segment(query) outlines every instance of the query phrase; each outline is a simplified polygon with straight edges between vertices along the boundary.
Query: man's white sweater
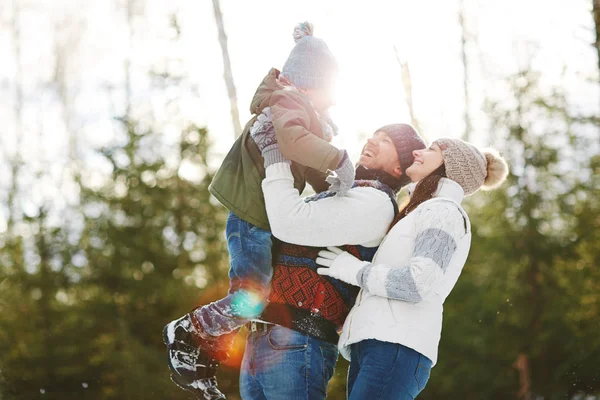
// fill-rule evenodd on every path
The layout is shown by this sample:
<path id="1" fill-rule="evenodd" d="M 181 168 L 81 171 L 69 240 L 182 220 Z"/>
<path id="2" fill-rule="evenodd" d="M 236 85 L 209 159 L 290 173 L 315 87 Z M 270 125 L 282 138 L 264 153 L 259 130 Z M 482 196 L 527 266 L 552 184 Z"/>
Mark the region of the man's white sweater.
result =
<path id="1" fill-rule="evenodd" d="M 309 202 L 305 202 L 293 184 L 293 177 L 288 163 L 277 163 L 266 167 L 266 177 L 262 183 L 267 213 L 273 235 L 284 242 L 300 245 L 320 247 L 350 245 L 361 245 L 367 247 L 375 247 L 382 241 L 394 217 L 394 206 L 389 196 L 382 191 L 372 187 L 354 187 L 343 197 L 336 196 Z"/>

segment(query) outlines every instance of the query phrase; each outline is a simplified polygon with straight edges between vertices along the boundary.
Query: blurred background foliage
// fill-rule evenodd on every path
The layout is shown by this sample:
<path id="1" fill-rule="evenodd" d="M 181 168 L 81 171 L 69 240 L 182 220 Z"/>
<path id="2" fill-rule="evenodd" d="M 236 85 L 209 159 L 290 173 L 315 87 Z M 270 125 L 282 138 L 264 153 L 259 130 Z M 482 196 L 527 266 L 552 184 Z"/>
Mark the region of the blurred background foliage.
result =
<path id="1" fill-rule="evenodd" d="M 197 94 L 178 56 L 157 57 L 145 73 L 149 83 L 144 95 L 138 96 L 130 57 L 123 63 L 123 90 L 105 88 L 116 105 L 110 109 L 113 118 L 103 126 L 112 138 L 99 145 L 79 140 L 87 121 L 77 116 L 82 104 L 75 104 L 65 57 L 77 35 L 57 36 L 51 75 L 33 90 L 18 65 L 31 43 L 23 40 L 25 29 L 34 29 L 23 16 L 36 7 L 29 2 L 15 0 L 2 4 L 3 34 L 11 41 L 16 68 L 8 86 L 13 97 L 3 108 L 14 120 L 1 135 L 12 140 L 13 148 L 3 143 L 0 247 L 0 399 L 184 399 L 188 396 L 169 381 L 161 335 L 163 324 L 196 306 L 221 297 L 228 290 L 228 257 L 224 240 L 225 209 L 208 193 L 208 186 L 223 154 L 214 151 L 214 141 L 205 126 L 186 116 L 186 99 Z M 473 195 L 464 202 L 474 227 L 470 258 L 457 285 L 446 303 L 439 361 L 420 399 L 597 399 L 600 393 L 600 243 L 599 154 L 600 112 L 579 109 L 575 98 L 561 86 L 544 84 L 544 70 L 529 63 L 495 83 L 505 88 L 502 96 L 485 96 L 480 108 L 491 132 L 485 141 L 502 152 L 512 169 L 503 190 Z M 67 138 L 63 158 L 51 161 L 35 155 L 25 138 L 32 129 L 39 141 L 55 128 L 32 123 L 27 101 L 51 92 Z M 239 399 L 238 378 L 245 333 L 241 332 L 230 360 L 220 369 L 219 380 L 229 399 Z M 329 387 L 329 399 L 344 399 L 347 361 L 340 359 Z M 117 9 L 133 30 L 135 13 L 144 1 L 127 0 Z M 176 48 L 182 29 L 176 13 L 167 16 L 170 35 L 166 41 Z M 578 3 L 587 11 L 590 29 L 596 30 L 597 4 Z M 580 76 L 578 85 L 598 87 L 597 66 L 591 66 L 595 74 Z M 467 101 L 463 137 L 472 134 Z M 418 124 L 408 91 L 406 99 L 412 122 Z M 235 120 L 231 129 L 215 135 L 234 138 Z M 413 85 L 402 63 L 405 87 Z M 236 119 L 235 103 L 231 101 L 231 116 Z M 596 54 L 598 40 L 588 50 Z M 226 56 L 227 45 L 219 40 Z M 600 105 L 600 98 L 587 100 Z M 427 137 L 438 136 L 424 130 Z"/>

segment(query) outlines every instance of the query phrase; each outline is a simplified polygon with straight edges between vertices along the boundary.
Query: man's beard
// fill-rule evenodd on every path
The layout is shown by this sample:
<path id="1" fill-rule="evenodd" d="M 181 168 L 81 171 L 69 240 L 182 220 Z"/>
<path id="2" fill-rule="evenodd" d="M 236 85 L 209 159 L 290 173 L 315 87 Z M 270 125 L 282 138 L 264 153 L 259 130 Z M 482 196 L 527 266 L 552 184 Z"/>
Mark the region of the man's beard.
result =
<path id="1" fill-rule="evenodd" d="M 410 182 L 410 178 L 404 173 L 399 179 L 390 174 L 384 171 L 372 169 L 368 169 L 360 165 L 355 169 L 355 180 L 376 180 L 386 185 L 396 193 L 400 191 L 401 188 Z"/>

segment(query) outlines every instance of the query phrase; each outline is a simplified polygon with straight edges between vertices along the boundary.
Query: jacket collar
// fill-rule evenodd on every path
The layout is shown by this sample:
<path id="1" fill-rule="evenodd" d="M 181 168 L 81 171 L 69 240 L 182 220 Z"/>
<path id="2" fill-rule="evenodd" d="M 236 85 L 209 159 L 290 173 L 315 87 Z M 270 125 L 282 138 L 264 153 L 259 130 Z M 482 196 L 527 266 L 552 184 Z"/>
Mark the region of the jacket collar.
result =
<path id="1" fill-rule="evenodd" d="M 443 197 L 448 198 L 460 204 L 465 196 L 464 195 L 464 191 L 460 185 L 456 182 L 448 178 L 441 178 L 438 185 L 438 189 L 434 196 L 434 197 Z M 407 186 L 407 191 L 409 196 L 412 196 L 417 183 L 412 183 Z"/>

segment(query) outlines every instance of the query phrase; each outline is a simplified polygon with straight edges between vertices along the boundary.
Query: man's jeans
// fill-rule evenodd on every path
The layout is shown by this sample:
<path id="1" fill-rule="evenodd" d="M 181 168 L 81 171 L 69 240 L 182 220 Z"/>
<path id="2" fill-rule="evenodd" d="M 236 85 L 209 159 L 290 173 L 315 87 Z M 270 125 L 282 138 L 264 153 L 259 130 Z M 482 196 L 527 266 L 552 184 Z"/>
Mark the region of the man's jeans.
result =
<path id="1" fill-rule="evenodd" d="M 230 258 L 230 287 L 228 295 L 222 299 L 194 310 L 194 314 L 207 334 L 214 336 L 220 336 L 235 330 L 259 315 L 263 311 L 270 287 L 270 282 L 273 275 L 271 250 L 272 246 L 271 233 L 253 225 L 230 212 L 226 225 L 226 231 L 227 241 Z"/>
<path id="2" fill-rule="evenodd" d="M 423 390 L 428 380 L 432 363 L 429 359 L 416 351 L 402 345 L 369 339 L 351 345 L 351 361 L 347 383 L 348 399 L 353 400 L 365 399 L 376 400 L 412 400 Z"/>
<path id="3" fill-rule="evenodd" d="M 240 374 L 240 392 L 243 400 L 314 400 L 325 399 L 327 385 L 333 374 L 338 355 L 337 346 L 329 343 L 281 326 L 275 325 L 268 328 L 259 324 L 260 328 L 255 332 L 250 332 L 247 341 Z"/>

